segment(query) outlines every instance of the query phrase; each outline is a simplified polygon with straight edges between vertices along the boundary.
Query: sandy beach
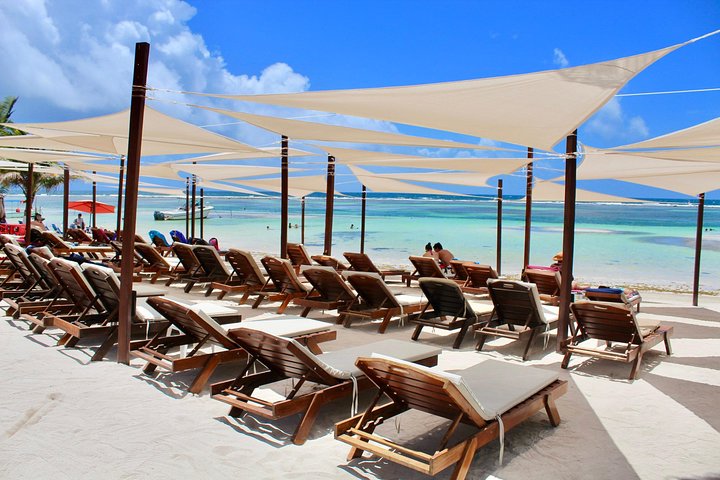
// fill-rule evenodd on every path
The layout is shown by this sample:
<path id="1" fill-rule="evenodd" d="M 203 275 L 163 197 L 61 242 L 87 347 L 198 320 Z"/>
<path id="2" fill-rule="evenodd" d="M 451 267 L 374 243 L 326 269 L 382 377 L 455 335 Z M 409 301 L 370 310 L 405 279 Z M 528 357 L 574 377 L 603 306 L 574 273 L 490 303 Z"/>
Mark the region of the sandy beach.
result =
<path id="1" fill-rule="evenodd" d="M 194 372 L 142 374 L 142 361 L 134 358 L 129 366 L 116 363 L 114 350 L 106 361 L 89 363 L 95 344 L 82 342 L 75 348 L 56 347 L 56 330 L 39 335 L 29 332 L 25 323 L 5 317 L 0 326 L 0 345 L 5 361 L 0 368 L 0 433 L 0 478 L 208 478 L 247 477 L 261 479 L 292 478 L 418 479 L 427 477 L 396 465 L 368 457 L 347 463 L 348 446 L 333 439 L 332 425 L 350 415 L 349 401 L 337 401 L 323 410 L 305 446 L 292 445 L 289 436 L 298 421 L 294 418 L 273 422 L 257 417 L 230 418 L 226 405 L 211 399 L 207 390 L 198 396 L 185 392 Z M 478 479 L 713 478 L 720 477 L 720 414 L 715 407 L 720 389 L 720 301 L 715 297 L 701 297 L 701 307 L 690 307 L 687 295 L 646 293 L 642 313 L 674 327 L 673 356 L 667 357 L 660 344 L 645 356 L 638 380 L 628 382 L 629 365 L 576 357 L 568 370 L 560 369 L 561 356 L 553 352 L 554 332 L 537 339 L 526 364 L 553 370 L 570 383 L 568 393 L 556 402 L 563 422 L 553 429 L 542 411 L 506 435 L 503 464 L 498 463 L 499 444 L 495 441 L 477 452 L 468 478 Z M 464 368 L 491 359 L 520 364 L 521 347 L 498 338 L 487 342 L 483 352 L 476 352 L 470 334 L 459 350 L 453 350 L 445 332 L 427 330 L 419 341 L 443 348 L 438 365 L 445 370 Z M 332 311 L 313 315 L 338 331 L 338 340 L 322 344 L 326 352 L 387 338 L 409 340 L 413 326 L 394 321 L 383 338 L 372 323 L 358 322 L 348 329 L 334 325 Z M 411 411 L 393 425 L 383 425 L 379 432 L 431 447 L 439 440 L 447 421 Z M 185 295 L 180 287 L 170 287 L 170 295 L 197 302 L 206 300 L 200 287 Z M 241 366 L 228 363 L 217 370 L 210 382 L 234 377 Z M 244 319 L 274 311 L 272 304 L 260 308 L 238 307 Z M 361 409 L 369 400 L 368 395 L 361 395 Z M 286 313 L 299 314 L 299 307 L 290 307 Z M 232 297 L 221 302 L 229 306 L 236 305 Z M 451 468 L 436 477 L 449 478 Z M 393 290 L 408 290 L 395 282 Z"/>

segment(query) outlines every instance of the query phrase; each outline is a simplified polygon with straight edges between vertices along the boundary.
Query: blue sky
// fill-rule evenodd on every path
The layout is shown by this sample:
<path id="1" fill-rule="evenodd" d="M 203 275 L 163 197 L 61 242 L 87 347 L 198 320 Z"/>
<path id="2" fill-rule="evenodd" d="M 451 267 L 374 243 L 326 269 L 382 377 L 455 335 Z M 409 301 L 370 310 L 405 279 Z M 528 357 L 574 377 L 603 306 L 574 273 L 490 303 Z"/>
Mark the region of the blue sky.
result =
<path id="1" fill-rule="evenodd" d="M 168 0 L 22 1 L 0 3 L 0 22 L 8 27 L 0 30 L 0 65 L 5 73 L 0 80 L 0 95 L 20 95 L 14 121 L 58 121 L 114 112 L 128 106 L 133 44 L 137 41 L 151 42 L 150 84 L 160 87 L 226 93 L 261 93 L 405 85 L 508 75 L 586 64 L 640 53 L 676 44 L 720 28 L 720 1 L 574 1 L 442 1 L 254 1 L 208 0 L 181 2 Z M 617 98 L 580 128 L 580 138 L 585 144 L 606 147 L 642 140 L 713 119 L 720 113 L 720 92 Z M 686 46 L 660 60 L 631 81 L 622 93 L 720 87 L 720 35 Z M 197 124 L 210 125 L 229 121 L 175 105 L 152 101 L 150 105 Z M 216 130 L 255 145 L 273 143 L 274 137 L 247 125 L 224 126 Z M 343 124 L 423 135 L 420 129 L 360 119 L 342 118 Z M 241 105 L 216 101 L 213 106 L 240 109 Z M 250 111 L 268 113 L 267 107 L 249 106 Z M 167 96 L 183 103 L 198 99 Z M 521 183 L 509 178 L 510 188 Z M 609 189 L 621 194 L 627 187 Z"/>

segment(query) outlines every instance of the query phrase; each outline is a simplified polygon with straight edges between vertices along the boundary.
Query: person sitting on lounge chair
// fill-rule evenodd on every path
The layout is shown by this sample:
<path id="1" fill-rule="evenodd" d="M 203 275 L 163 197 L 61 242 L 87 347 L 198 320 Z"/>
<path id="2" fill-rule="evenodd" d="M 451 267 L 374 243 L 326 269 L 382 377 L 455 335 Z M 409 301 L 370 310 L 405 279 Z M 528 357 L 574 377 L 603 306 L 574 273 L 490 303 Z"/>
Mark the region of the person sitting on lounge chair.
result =
<path id="1" fill-rule="evenodd" d="M 430 257 L 434 258 L 438 261 L 438 257 L 437 255 L 433 249 L 432 245 L 429 241 L 425 246 L 425 251 L 422 256 L 425 257 Z"/>
<path id="2" fill-rule="evenodd" d="M 456 257 L 448 250 L 443 248 L 442 243 L 438 242 L 433 245 L 434 252 L 440 263 L 440 268 L 447 269 L 450 265 L 450 261 Z"/>

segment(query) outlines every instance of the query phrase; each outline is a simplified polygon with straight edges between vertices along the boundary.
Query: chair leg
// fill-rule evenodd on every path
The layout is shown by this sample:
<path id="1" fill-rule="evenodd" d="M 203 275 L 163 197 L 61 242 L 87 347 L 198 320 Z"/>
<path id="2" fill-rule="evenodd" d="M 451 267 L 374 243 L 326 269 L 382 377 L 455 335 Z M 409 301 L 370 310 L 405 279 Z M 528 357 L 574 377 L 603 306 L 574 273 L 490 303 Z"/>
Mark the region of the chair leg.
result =
<path id="1" fill-rule="evenodd" d="M 220 300 L 224 298 L 227 293 L 227 291 L 221 290 L 217 298 L 217 300 Z"/>
<path id="2" fill-rule="evenodd" d="M 422 330 L 424 325 L 420 324 L 418 324 L 415 329 L 411 337 L 411 338 L 413 341 L 417 341 Z"/>
<path id="3" fill-rule="evenodd" d="M 311 307 L 306 307 L 302 312 L 300 316 L 303 317 L 307 317 L 310 311 L 311 311 Z"/>
<path id="4" fill-rule="evenodd" d="M 392 317 L 393 316 L 391 312 L 388 312 L 383 319 L 378 329 L 379 334 L 384 334 L 387 328 Z"/>
<path id="5" fill-rule="evenodd" d="M 293 435 L 292 440 L 294 444 L 301 445 L 305 443 L 312 427 L 319 412 L 320 408 L 323 404 L 323 396 L 322 392 L 317 392 L 313 397 L 296 430 Z"/>
<path id="6" fill-rule="evenodd" d="M 105 356 L 108 351 L 114 346 L 117 341 L 118 335 L 117 329 L 114 329 L 106 338 L 91 358 L 91 361 L 101 361 Z"/>
<path id="7" fill-rule="evenodd" d="M 256 299 L 251 308 L 253 309 L 257 309 L 262 302 L 264 298 L 264 296 L 260 295 L 258 295 L 257 299 Z"/>
<path id="8" fill-rule="evenodd" d="M 196 394 L 200 394 L 203 388 L 218 365 L 220 361 L 220 355 L 212 355 L 207 361 L 204 366 L 193 381 L 191 385 L 188 390 L 191 393 Z"/>
<path id="9" fill-rule="evenodd" d="M 570 351 L 566 351 L 563 360 L 561 364 L 561 368 L 566 369 L 567 369 L 572 353 Z"/>
<path id="10" fill-rule="evenodd" d="M 461 457 L 457 463 L 451 476 L 451 480 L 462 480 L 466 478 L 468 472 L 477 448 L 477 439 L 474 437 L 467 441 Z"/>
<path id="11" fill-rule="evenodd" d="M 286 309 L 291 301 L 292 301 L 293 297 L 292 295 L 287 295 L 286 297 L 281 304 L 277 311 L 278 314 L 283 314 Z"/>
<path id="12" fill-rule="evenodd" d="M 453 344 L 453 349 L 459 349 L 469 327 L 469 326 L 466 322 L 461 328 Z"/>
<path id="13" fill-rule="evenodd" d="M 481 351 L 484 345 L 487 336 L 488 335 L 481 332 L 479 332 L 479 338 L 475 348 L 477 351 Z"/>
<path id="14" fill-rule="evenodd" d="M 561 421 L 556 405 L 553 398 L 547 395 L 543 399 L 544 405 L 550 422 L 553 427 L 558 427 Z"/>
<path id="15" fill-rule="evenodd" d="M 668 335 L 668 331 L 663 334 L 666 352 L 668 356 L 672 355 L 672 349 L 670 344 L 670 340 Z"/>
<path id="16" fill-rule="evenodd" d="M 205 293 L 205 297 L 207 297 L 211 295 L 213 291 L 213 289 L 212 284 L 210 284 Z"/>
<path id="17" fill-rule="evenodd" d="M 633 363 L 632 369 L 630 374 L 629 379 L 632 380 L 636 379 L 639 372 L 639 367 L 641 363 L 643 352 L 639 351 Z"/>
<path id="18" fill-rule="evenodd" d="M 527 360 L 529 350 L 530 350 L 531 346 L 536 334 L 537 330 L 538 329 L 532 329 L 524 351 L 522 359 L 525 361 Z"/>

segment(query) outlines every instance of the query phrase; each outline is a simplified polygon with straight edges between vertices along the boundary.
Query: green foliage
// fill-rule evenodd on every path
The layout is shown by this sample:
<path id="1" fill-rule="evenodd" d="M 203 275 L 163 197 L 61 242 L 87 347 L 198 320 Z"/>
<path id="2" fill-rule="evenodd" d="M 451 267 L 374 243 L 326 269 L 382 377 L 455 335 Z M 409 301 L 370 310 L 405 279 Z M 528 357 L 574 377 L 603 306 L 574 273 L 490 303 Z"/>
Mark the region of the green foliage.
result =
<path id="1" fill-rule="evenodd" d="M 13 112 L 13 109 L 18 99 L 18 97 L 7 96 L 0 103 L 0 123 L 12 123 L 11 116 Z M 8 127 L 0 126 L 0 136 L 13 135 L 22 135 L 23 133 L 17 130 Z"/>

